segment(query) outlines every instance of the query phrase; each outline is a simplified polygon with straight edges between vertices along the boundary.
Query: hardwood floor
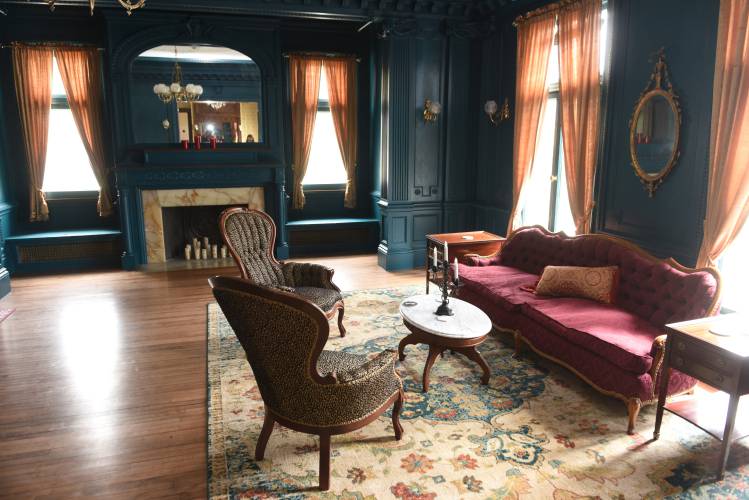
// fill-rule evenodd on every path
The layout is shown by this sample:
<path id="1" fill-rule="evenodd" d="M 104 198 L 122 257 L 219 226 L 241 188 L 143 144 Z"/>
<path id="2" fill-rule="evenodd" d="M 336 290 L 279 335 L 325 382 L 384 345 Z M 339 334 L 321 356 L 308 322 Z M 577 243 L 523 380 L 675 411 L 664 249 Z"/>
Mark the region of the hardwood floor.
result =
<path id="1" fill-rule="evenodd" d="M 206 498 L 206 304 L 212 301 L 206 278 L 216 274 L 238 274 L 232 269 L 154 273 L 116 271 L 42 277 L 12 278 L 13 292 L 0 301 L 0 308 L 16 308 L 16 313 L 0 324 L 0 498 L 94 496 L 110 498 Z M 423 270 L 389 273 L 377 266 L 375 255 L 294 260 L 322 263 L 336 269 L 335 282 L 344 290 L 390 287 L 423 283 Z"/>

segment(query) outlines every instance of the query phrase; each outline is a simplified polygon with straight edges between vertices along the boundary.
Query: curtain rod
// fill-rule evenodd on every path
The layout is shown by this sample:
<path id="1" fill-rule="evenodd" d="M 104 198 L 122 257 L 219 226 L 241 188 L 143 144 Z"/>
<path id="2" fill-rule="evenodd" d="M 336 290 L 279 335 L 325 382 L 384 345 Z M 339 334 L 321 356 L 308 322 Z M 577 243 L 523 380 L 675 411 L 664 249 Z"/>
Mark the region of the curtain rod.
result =
<path id="1" fill-rule="evenodd" d="M 581 0 L 560 0 L 558 1 L 530 11 L 516 17 L 512 24 L 515 27 L 522 23 L 531 19 L 551 12 L 555 12 L 567 7 L 580 3 L 581 3 Z"/>
<path id="2" fill-rule="evenodd" d="M 292 55 L 299 55 L 316 56 L 332 58 L 339 57 L 351 57 L 355 58 L 356 62 L 360 63 L 362 59 L 353 54 L 340 53 L 332 52 L 319 52 L 303 51 L 301 52 L 293 52 L 283 53 L 283 58 L 288 58 Z"/>
<path id="3" fill-rule="evenodd" d="M 17 45 L 24 46 L 51 47 L 75 47 L 94 48 L 100 51 L 105 51 L 105 48 L 96 46 L 92 44 L 88 44 L 75 42 L 16 42 L 18 41 L 4 44 L 0 44 L 0 48 L 11 48 Z"/>

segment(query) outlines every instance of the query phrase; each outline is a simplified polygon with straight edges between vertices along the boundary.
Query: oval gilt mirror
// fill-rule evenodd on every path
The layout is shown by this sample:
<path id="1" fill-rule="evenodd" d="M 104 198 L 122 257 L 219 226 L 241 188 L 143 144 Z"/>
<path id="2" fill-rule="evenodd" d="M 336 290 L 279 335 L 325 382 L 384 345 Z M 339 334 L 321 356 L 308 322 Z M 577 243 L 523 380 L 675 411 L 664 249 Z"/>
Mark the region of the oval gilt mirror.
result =
<path id="1" fill-rule="evenodd" d="M 681 113 L 677 98 L 670 81 L 662 49 L 648 85 L 641 95 L 637 103 L 630 122 L 630 156 L 636 174 L 644 185 L 650 196 L 654 195 L 655 191 L 674 167 L 679 157 L 679 139 L 681 120 Z"/>

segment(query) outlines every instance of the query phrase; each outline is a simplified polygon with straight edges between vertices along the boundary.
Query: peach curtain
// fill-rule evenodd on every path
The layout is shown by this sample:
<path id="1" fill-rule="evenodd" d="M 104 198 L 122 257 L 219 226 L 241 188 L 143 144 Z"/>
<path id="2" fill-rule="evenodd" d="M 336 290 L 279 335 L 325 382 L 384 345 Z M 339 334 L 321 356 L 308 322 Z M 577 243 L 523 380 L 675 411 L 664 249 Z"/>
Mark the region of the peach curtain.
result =
<path id="1" fill-rule="evenodd" d="M 566 179 L 570 206 L 577 234 L 590 233 L 591 215 L 594 205 L 594 184 L 598 147 L 600 106 L 599 39 L 601 20 L 601 0 L 584 0 L 560 8 L 558 18 L 561 124 Z"/>
<path id="2" fill-rule="evenodd" d="M 698 266 L 714 265 L 723 252 L 727 249 L 743 228 L 749 214 L 749 117 L 749 0 L 721 0 L 714 83 L 707 206 L 703 240 L 698 259 Z"/>
<path id="3" fill-rule="evenodd" d="M 540 125 L 540 120 L 547 95 L 547 69 L 552 46 L 556 12 L 548 12 L 518 22 L 517 62 L 513 162 L 513 206 L 510 216 L 508 234 L 519 224 L 523 198 L 523 189 L 530 177 Z"/>
<path id="4" fill-rule="evenodd" d="M 30 187 L 30 221 L 44 221 L 49 219 L 49 212 L 43 189 L 43 185 L 47 148 L 49 116 L 51 105 L 52 65 L 52 49 L 48 47 L 34 46 L 26 46 L 15 44 L 12 51 L 12 59 L 15 88 L 19 112 L 22 136 L 29 173 Z"/>
<path id="5" fill-rule="evenodd" d="M 356 183 L 357 139 L 357 63 L 355 57 L 346 57 L 344 58 L 331 58 L 325 59 L 324 64 L 328 85 L 330 109 L 343 162 L 347 177 L 347 181 L 344 200 L 344 206 L 353 209 L 356 205 Z"/>
<path id="6" fill-rule="evenodd" d="M 55 54 L 70 108 L 78 130 L 100 188 L 98 203 L 99 216 L 107 216 L 112 214 L 112 206 L 109 190 L 106 145 L 104 137 L 105 126 L 103 119 L 104 98 L 101 77 L 101 65 L 100 56 L 96 48 L 72 47 L 68 48 L 55 48 Z"/>
<path id="7" fill-rule="evenodd" d="M 318 57 L 302 55 L 291 55 L 289 59 L 290 90 L 292 132 L 292 171 L 294 176 L 293 183 L 292 209 L 302 209 L 305 204 L 305 197 L 302 182 L 306 173 L 312 144 L 312 137 L 317 111 L 322 59 Z"/>

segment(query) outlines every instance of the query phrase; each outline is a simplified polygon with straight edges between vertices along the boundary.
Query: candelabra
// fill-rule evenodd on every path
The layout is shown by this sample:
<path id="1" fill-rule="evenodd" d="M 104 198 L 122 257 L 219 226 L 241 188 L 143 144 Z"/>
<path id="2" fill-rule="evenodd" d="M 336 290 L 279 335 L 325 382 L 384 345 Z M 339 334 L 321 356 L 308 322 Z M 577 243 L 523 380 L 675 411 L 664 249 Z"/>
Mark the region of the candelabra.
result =
<path id="1" fill-rule="evenodd" d="M 452 310 L 449 306 L 449 298 L 450 294 L 455 292 L 461 285 L 457 272 L 457 259 L 455 263 L 456 270 L 455 275 L 451 280 L 450 273 L 450 265 L 447 259 L 447 254 L 445 251 L 445 257 L 442 262 L 433 263 L 430 267 L 432 273 L 437 278 L 439 271 L 442 271 L 442 281 L 440 285 L 440 288 L 442 296 L 442 302 L 435 312 L 436 316 L 451 316 L 454 314 Z"/>

